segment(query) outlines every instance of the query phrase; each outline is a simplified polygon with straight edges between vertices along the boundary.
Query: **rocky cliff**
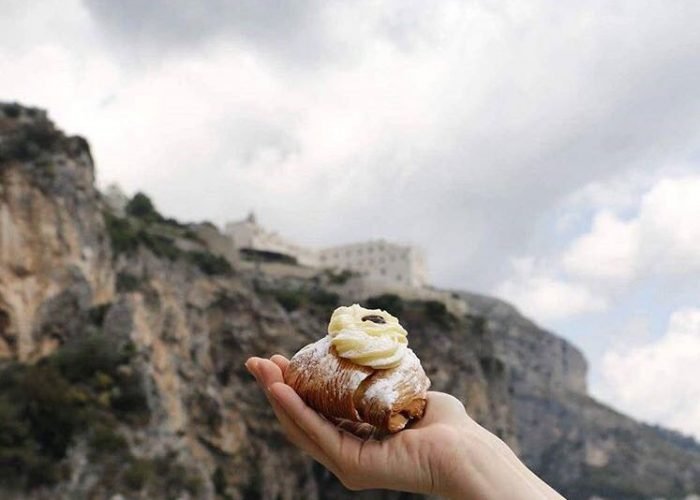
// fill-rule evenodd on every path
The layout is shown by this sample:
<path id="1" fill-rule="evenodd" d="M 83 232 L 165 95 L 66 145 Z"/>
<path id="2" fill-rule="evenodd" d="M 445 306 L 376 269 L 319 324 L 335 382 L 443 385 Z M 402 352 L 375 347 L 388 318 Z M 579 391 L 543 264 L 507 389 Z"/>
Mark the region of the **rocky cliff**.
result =
<path id="1" fill-rule="evenodd" d="M 334 288 L 335 278 L 322 273 L 310 279 L 273 280 L 236 268 L 214 253 L 197 227 L 162 217 L 144 196 L 135 196 L 122 218 L 109 211 L 94 186 L 94 169 L 86 140 L 61 134 L 41 111 L 12 104 L 0 105 L 0 494 L 4 498 L 267 498 L 274 499 L 411 498 L 392 492 L 348 493 L 323 469 L 288 445 L 242 363 L 249 355 L 290 354 L 322 334 L 329 313 L 342 299 Z M 492 298 L 458 292 L 469 304 L 469 314 L 456 318 L 436 302 L 406 302 L 390 295 L 369 300 L 400 315 L 436 389 L 449 392 L 462 399 L 472 415 L 512 445 L 530 466 L 570 498 L 677 498 L 700 490 L 700 447 L 693 440 L 635 422 L 594 401 L 586 393 L 584 358 L 574 346 L 531 323 L 510 306 Z"/>

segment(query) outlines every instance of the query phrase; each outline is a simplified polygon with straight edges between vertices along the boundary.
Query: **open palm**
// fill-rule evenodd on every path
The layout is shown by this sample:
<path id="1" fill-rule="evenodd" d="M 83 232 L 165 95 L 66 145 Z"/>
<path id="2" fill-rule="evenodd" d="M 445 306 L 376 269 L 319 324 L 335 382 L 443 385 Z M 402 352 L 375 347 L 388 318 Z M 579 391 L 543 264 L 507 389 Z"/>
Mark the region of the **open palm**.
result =
<path id="1" fill-rule="evenodd" d="M 456 423 L 463 424 L 466 415 L 463 405 L 455 398 L 444 393 L 430 392 L 424 418 L 412 427 L 380 441 L 372 440 L 362 440 L 337 428 L 305 404 L 290 386 L 284 384 L 284 373 L 289 362 L 284 356 L 276 355 L 270 359 L 252 358 L 245 364 L 264 390 L 273 409 L 289 439 L 336 475 L 348 489 L 382 488 L 423 493 L 432 493 L 440 490 L 440 483 L 445 481 L 442 471 L 458 458 L 459 451 L 450 453 L 449 449 L 460 436 L 456 430 Z"/>

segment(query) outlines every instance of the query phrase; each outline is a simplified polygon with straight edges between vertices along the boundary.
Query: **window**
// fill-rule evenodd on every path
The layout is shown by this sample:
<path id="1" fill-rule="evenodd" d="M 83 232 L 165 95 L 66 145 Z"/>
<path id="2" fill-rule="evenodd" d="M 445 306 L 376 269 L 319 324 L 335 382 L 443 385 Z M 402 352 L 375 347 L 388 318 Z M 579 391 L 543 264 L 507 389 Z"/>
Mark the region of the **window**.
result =
<path id="1" fill-rule="evenodd" d="M 401 274 L 397 274 L 399 275 L 396 275 L 396 279 L 399 281 L 403 281 L 401 280 L 403 279 Z"/>
<path id="2" fill-rule="evenodd" d="M 380 274 L 382 275 L 386 275 L 386 270 L 383 268 L 380 269 Z"/>

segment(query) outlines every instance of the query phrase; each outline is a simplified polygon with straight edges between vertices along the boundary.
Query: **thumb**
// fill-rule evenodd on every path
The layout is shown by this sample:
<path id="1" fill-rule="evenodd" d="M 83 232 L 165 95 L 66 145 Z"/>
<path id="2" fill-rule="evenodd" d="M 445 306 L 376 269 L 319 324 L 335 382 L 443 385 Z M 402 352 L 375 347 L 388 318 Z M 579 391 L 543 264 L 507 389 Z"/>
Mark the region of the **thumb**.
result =
<path id="1" fill-rule="evenodd" d="M 427 394 L 427 403 L 425 413 L 423 417 L 413 428 L 420 428 L 435 423 L 462 423 L 465 419 L 469 417 L 462 402 L 453 396 L 442 392 L 430 391 Z"/>

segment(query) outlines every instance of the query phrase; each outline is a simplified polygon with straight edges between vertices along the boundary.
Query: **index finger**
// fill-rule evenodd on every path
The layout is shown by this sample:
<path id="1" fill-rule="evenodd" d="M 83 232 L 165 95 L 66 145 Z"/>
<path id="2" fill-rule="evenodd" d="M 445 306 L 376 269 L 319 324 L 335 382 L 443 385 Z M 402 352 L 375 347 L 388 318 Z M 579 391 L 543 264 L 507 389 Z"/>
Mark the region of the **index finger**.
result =
<path id="1" fill-rule="evenodd" d="M 287 358 L 279 354 L 275 354 L 269 359 L 273 362 L 279 367 L 283 374 L 285 373 L 288 366 L 290 362 Z"/>
<path id="2" fill-rule="evenodd" d="M 323 418 L 314 410 L 304 403 L 291 386 L 278 382 L 270 385 L 270 393 L 283 409 L 315 444 L 319 446 L 335 463 L 343 463 L 346 456 L 357 456 L 361 448 L 361 440 L 341 431 L 328 421 Z"/>
<path id="3" fill-rule="evenodd" d="M 252 372 L 262 387 L 280 424 L 290 440 L 300 448 L 308 453 L 327 468 L 334 472 L 334 464 L 319 446 L 308 437 L 303 429 L 299 427 L 280 405 L 272 394 L 269 388 L 272 385 L 282 383 L 282 375 L 274 364 L 268 360 L 256 358 L 250 359 Z"/>

